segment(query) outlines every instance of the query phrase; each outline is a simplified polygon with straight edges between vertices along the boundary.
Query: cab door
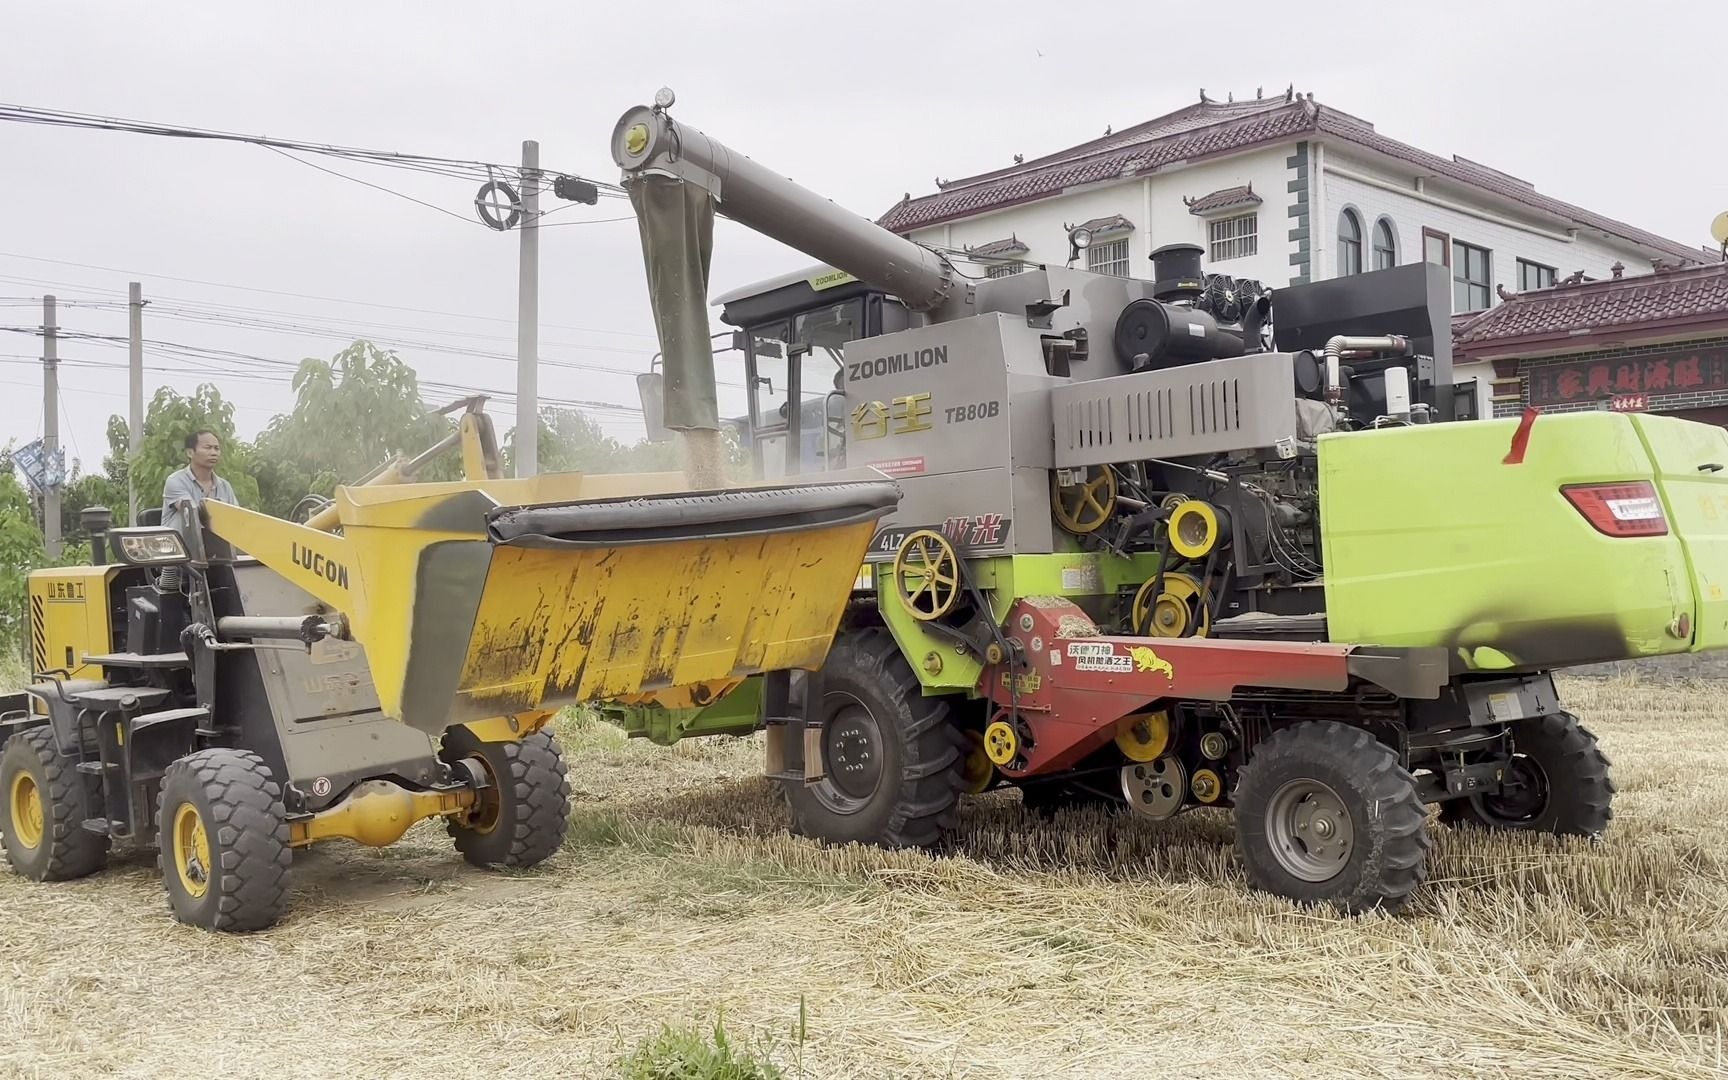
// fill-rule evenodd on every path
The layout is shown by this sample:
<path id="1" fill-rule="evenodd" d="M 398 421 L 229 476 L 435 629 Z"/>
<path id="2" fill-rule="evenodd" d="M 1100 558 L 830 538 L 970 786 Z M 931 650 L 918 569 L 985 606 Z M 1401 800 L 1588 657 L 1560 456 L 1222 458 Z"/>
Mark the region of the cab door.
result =
<path id="1" fill-rule="evenodd" d="M 1694 597 L 1692 649 L 1708 649 L 1728 645 L 1728 430 L 1716 425 L 1652 414 L 1634 414 L 1634 422 L 1654 462 L 1656 479 L 1669 526 L 1682 545 L 1690 578 L 1689 586 Z"/>

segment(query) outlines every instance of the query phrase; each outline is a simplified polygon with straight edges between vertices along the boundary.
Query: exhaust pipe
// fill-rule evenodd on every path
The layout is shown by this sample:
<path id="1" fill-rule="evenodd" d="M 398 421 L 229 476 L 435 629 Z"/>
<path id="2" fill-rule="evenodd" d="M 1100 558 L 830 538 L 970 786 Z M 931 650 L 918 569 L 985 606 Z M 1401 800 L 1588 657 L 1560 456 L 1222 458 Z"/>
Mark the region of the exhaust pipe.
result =
<path id="1" fill-rule="evenodd" d="M 80 511 L 80 525 L 90 538 L 90 563 L 94 566 L 104 566 L 108 564 L 106 534 L 112 526 L 113 518 L 112 511 L 105 507 L 97 506 L 89 506 Z"/>

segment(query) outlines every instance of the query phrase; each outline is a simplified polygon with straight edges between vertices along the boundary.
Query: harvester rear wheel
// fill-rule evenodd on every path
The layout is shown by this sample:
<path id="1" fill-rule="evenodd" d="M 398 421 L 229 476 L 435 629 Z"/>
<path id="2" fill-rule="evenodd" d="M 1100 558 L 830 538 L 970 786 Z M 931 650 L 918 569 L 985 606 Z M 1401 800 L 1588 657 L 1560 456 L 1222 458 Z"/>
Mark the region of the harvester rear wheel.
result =
<path id="1" fill-rule="evenodd" d="M 447 829 L 458 851 L 474 866 L 526 869 L 541 863 L 559 850 L 567 832 L 570 788 L 560 746 L 551 733 L 541 730 L 516 741 L 484 742 L 465 727 L 453 727 L 444 735 L 441 756 L 452 765 L 467 757 L 479 760 L 490 782 L 469 814 L 447 819 Z"/>
<path id="2" fill-rule="evenodd" d="M 1606 831 L 1613 816 L 1611 804 L 1615 788 L 1610 775 L 1610 762 L 1600 750 L 1595 736 L 1570 712 L 1519 721 L 1512 728 L 1514 751 L 1506 776 L 1504 789 L 1500 794 L 1474 795 L 1441 803 L 1440 819 L 1447 824 L 1471 824 L 1485 828 L 1545 832 L 1560 835 L 1596 836 Z"/>
<path id="3" fill-rule="evenodd" d="M 1361 729 L 1331 721 L 1313 721 L 1278 731 L 1256 747 L 1242 771 L 1234 797 L 1238 850 L 1251 886 L 1304 903 L 1328 903 L 1347 913 L 1400 909 L 1425 878 L 1430 839 L 1426 830 L 1427 813 L 1413 776 L 1402 766 L 1396 752 Z"/>
<path id="4" fill-rule="evenodd" d="M 59 881 L 88 876 L 105 866 L 110 844 L 109 836 L 82 829 L 88 807 L 100 805 L 93 792 L 94 783 L 77 772 L 73 761 L 60 754 L 50 728 L 42 726 L 13 734 L 0 757 L 0 827 L 9 863 L 19 875 L 35 881 Z"/>
<path id="5" fill-rule="evenodd" d="M 958 798 L 965 788 L 965 757 L 972 748 L 964 733 L 952 722 L 950 706 L 943 698 L 923 696 L 915 673 L 888 632 L 876 628 L 840 633 L 823 669 L 824 698 L 818 715 L 823 723 L 823 778 L 815 784 L 787 780 L 784 787 L 796 833 L 834 842 L 858 842 L 887 847 L 922 847 L 935 845 L 956 822 Z"/>
<path id="6" fill-rule="evenodd" d="M 289 829 L 279 786 L 260 757 L 248 750 L 214 748 L 195 752 L 172 763 L 164 773 L 158 811 L 159 867 L 173 914 L 180 922 L 210 930 L 249 932 L 273 926 L 285 911 L 291 854 Z"/>

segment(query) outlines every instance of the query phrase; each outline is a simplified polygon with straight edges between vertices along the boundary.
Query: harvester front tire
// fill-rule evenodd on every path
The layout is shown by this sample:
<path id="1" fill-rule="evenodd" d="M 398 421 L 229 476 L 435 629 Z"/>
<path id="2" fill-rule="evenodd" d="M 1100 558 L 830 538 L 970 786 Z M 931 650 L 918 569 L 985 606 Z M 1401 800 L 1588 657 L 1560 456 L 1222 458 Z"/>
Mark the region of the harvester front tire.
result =
<path id="1" fill-rule="evenodd" d="M 444 735 L 442 757 L 452 764 L 467 756 L 481 760 L 493 786 L 481 792 L 480 801 L 471 816 L 447 818 L 447 829 L 458 850 L 470 864 L 483 868 L 527 869 L 542 863 L 560 849 L 567 833 L 570 802 L 570 787 L 560 745 L 551 733 L 541 730 L 516 741 L 484 742 L 465 727 L 454 727 Z"/>
<path id="2" fill-rule="evenodd" d="M 1242 771 L 1234 797 L 1238 850 L 1250 886 L 1306 904 L 1328 904 L 1348 914 L 1399 910 L 1426 878 L 1430 838 L 1426 830 L 1427 812 L 1414 780 L 1393 750 L 1362 729 L 1331 721 L 1311 721 L 1278 731 L 1256 747 Z"/>
<path id="3" fill-rule="evenodd" d="M 1544 832 L 1558 835 L 1599 836 L 1607 830 L 1613 816 L 1611 804 L 1615 791 L 1608 758 L 1601 751 L 1595 736 L 1569 712 L 1518 721 L 1512 728 L 1514 751 L 1508 773 L 1522 781 L 1519 791 L 1498 795 L 1473 795 L 1441 804 L 1440 819 L 1448 825 L 1467 824 L 1492 829 Z"/>
<path id="4" fill-rule="evenodd" d="M 886 848 L 932 847 L 954 827 L 965 782 L 963 761 L 970 748 L 964 733 L 954 724 L 945 698 L 924 696 L 918 678 L 891 635 L 882 629 L 841 632 L 823 668 L 824 778 L 812 785 L 796 779 L 783 782 L 795 833 L 837 843 L 858 842 Z"/>
<path id="5" fill-rule="evenodd" d="M 172 762 L 163 775 L 158 811 L 158 863 L 173 915 L 181 922 L 208 930 L 243 933 L 267 929 L 280 920 L 286 908 L 292 851 L 281 787 L 257 753 L 233 748 L 213 748 L 195 752 Z"/>
<path id="6" fill-rule="evenodd" d="M 73 761 L 60 754 L 49 726 L 41 726 L 13 734 L 0 754 L 0 826 L 8 861 L 18 875 L 38 882 L 71 880 L 93 874 L 105 866 L 110 846 L 109 836 L 84 830 L 81 824 L 89 810 L 100 805 L 94 779 L 79 775 Z M 21 802 L 30 821 L 18 820 Z"/>

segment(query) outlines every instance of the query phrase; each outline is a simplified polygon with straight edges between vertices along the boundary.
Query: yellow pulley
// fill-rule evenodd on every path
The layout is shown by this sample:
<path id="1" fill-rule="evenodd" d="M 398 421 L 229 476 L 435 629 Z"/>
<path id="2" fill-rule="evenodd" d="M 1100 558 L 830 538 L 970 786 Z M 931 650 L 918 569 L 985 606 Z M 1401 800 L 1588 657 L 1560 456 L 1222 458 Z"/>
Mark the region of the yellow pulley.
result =
<path id="1" fill-rule="evenodd" d="M 1019 746 L 1018 736 L 1012 725 L 1004 721 L 993 721 L 986 729 L 984 735 L 984 746 L 985 752 L 991 762 L 998 766 L 1008 766 L 1018 754 Z"/>
<path id="2" fill-rule="evenodd" d="M 1197 802 L 1209 805 L 1217 802 L 1223 793 L 1223 781 L 1217 772 L 1211 769 L 1199 769 L 1192 775 L 1190 782 L 1190 789 Z"/>
<path id="3" fill-rule="evenodd" d="M 1066 484 L 1062 480 L 1072 478 L 1072 470 L 1059 469 L 1052 473 L 1052 509 L 1057 522 L 1068 532 L 1078 535 L 1088 534 L 1103 526 L 1114 512 L 1118 493 L 1115 471 L 1108 466 L 1088 466 L 1080 481 Z"/>
<path id="4" fill-rule="evenodd" d="M 1187 573 L 1169 572 L 1162 575 L 1162 589 L 1155 598 L 1151 593 L 1160 580 L 1155 577 L 1144 583 L 1136 593 L 1132 606 L 1130 623 L 1134 636 L 1177 637 L 1190 636 L 1207 636 L 1211 625 L 1211 613 L 1204 590 L 1197 579 Z"/>
<path id="5" fill-rule="evenodd" d="M 1226 539 L 1226 524 L 1213 506 L 1201 500 L 1188 499 L 1175 506 L 1169 515 L 1168 526 L 1171 548 L 1175 553 L 1185 559 L 1196 560 L 1205 558 Z"/>
<path id="6" fill-rule="evenodd" d="M 1133 724 L 1119 731 L 1115 738 L 1116 745 L 1130 761 L 1141 763 L 1151 762 L 1162 756 L 1168 748 L 1170 740 L 1170 725 L 1168 712 L 1159 711 L 1138 716 Z"/>
<path id="7" fill-rule="evenodd" d="M 934 530 L 918 530 L 907 536 L 897 551 L 892 568 L 894 586 L 901 602 L 912 617 L 920 621 L 935 620 L 950 612 L 957 603 L 960 593 L 960 570 L 958 556 L 950 540 Z"/>

